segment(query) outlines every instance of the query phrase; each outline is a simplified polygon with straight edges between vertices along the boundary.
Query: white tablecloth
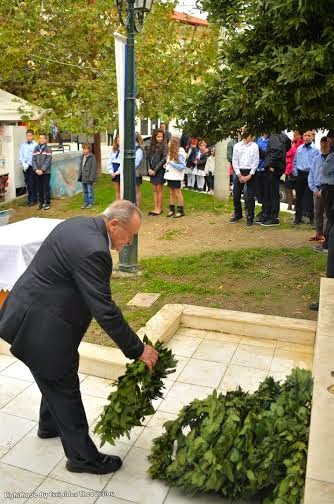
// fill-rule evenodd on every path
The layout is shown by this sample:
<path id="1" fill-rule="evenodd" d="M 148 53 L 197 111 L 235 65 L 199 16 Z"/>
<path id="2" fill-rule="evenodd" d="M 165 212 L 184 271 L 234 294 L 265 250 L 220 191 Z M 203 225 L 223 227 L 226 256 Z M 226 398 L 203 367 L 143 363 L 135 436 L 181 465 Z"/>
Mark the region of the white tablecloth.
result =
<path id="1" fill-rule="evenodd" d="M 56 225 L 63 221 L 60 219 L 34 218 L 28 219 L 0 227 L 0 289 L 6 290 L 10 290 L 18 279 L 26 269 L 29 264 L 43 242 Z"/>

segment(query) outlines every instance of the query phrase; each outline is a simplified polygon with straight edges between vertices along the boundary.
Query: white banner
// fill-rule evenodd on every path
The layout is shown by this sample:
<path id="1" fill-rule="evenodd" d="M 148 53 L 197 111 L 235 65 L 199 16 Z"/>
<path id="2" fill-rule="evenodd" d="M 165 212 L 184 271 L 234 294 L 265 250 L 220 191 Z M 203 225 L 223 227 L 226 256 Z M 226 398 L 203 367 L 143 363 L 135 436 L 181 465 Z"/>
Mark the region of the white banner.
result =
<path id="1" fill-rule="evenodd" d="M 120 181 L 120 189 L 121 199 L 123 196 L 123 176 L 124 154 L 124 123 L 125 101 L 125 84 L 126 68 L 125 70 L 126 61 L 127 41 L 126 37 L 116 32 L 114 33 L 115 43 L 115 50 L 116 72 L 117 85 L 118 105 L 119 130 L 120 148 L 120 174 L 121 172 Z"/>

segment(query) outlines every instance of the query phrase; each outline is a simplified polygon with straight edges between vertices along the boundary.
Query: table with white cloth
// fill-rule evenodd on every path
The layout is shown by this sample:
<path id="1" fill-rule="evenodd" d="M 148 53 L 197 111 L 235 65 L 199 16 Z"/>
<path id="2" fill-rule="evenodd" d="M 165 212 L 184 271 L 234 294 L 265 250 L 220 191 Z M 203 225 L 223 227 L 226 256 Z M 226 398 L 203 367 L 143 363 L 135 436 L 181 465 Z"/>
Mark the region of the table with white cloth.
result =
<path id="1" fill-rule="evenodd" d="M 31 218 L 0 227 L 0 290 L 9 291 L 28 266 L 45 239 L 50 233 L 63 219 L 35 218 Z"/>

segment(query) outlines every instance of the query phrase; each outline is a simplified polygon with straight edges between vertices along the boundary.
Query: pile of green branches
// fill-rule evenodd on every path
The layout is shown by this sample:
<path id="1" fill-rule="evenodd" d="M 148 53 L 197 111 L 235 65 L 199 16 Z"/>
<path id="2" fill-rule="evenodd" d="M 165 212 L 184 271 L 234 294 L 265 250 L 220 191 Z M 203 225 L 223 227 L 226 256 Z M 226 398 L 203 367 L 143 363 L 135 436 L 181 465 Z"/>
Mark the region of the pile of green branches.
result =
<path id="1" fill-rule="evenodd" d="M 145 363 L 139 360 L 126 365 L 126 372 L 114 382 L 116 390 L 112 391 L 108 398 L 109 402 L 105 407 L 98 422 L 95 427 L 94 432 L 98 434 L 101 438 L 101 446 L 106 442 L 111 444 L 115 444 L 116 439 L 124 435 L 129 437 L 131 429 L 136 426 L 141 426 L 145 416 L 152 415 L 155 411 L 152 405 L 153 400 L 163 397 L 164 379 L 170 374 L 174 372 L 177 363 L 170 349 L 165 348 L 164 344 L 158 341 L 154 346 L 159 354 L 158 361 L 151 372 Z M 145 335 L 143 342 L 149 345 L 153 346 Z"/>
<path id="2" fill-rule="evenodd" d="M 181 410 L 176 420 L 164 423 L 166 431 L 161 437 L 155 439 L 149 459 L 150 463 L 149 473 L 153 479 L 158 478 L 189 493 L 206 492 L 215 492 L 224 497 L 233 498 L 248 498 L 256 495 L 264 504 L 300 504 L 303 495 L 305 476 L 311 407 L 312 389 L 312 377 L 310 371 L 298 369 L 293 370 L 282 385 L 271 377 L 265 379 L 255 394 L 248 394 L 239 389 L 224 395 L 215 391 L 204 400 L 195 400 Z"/>

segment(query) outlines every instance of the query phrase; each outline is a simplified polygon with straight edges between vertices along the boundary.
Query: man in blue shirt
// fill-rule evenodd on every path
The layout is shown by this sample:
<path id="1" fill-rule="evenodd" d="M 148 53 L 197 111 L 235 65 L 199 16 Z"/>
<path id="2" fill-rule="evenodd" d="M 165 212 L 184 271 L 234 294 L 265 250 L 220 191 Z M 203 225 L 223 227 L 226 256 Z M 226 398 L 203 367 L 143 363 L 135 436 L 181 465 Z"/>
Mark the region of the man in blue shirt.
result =
<path id="1" fill-rule="evenodd" d="M 322 137 L 320 142 L 321 152 L 314 158 L 308 177 L 308 185 L 313 194 L 314 212 L 314 216 L 316 231 L 316 235 L 309 240 L 312 241 L 316 241 L 320 242 L 324 241 L 324 231 L 326 223 L 324 204 L 324 200 L 321 194 L 321 173 L 322 167 L 330 151 L 330 144 L 327 140 L 327 137 Z"/>
<path id="2" fill-rule="evenodd" d="M 319 154 L 319 150 L 315 146 L 313 142 L 313 132 L 310 130 L 305 132 L 303 136 L 304 144 L 298 147 L 296 153 L 293 164 L 293 175 L 297 177 L 296 182 L 296 193 L 295 216 L 294 224 L 299 224 L 302 222 L 303 212 L 303 206 L 304 198 L 312 199 L 312 194 L 308 186 L 308 175 L 314 159 Z M 310 215 L 310 220 L 313 221 L 313 213 L 311 210 Z"/>
<path id="3" fill-rule="evenodd" d="M 24 175 L 24 179 L 27 191 L 27 205 L 30 206 L 36 205 L 37 203 L 36 181 L 34 171 L 32 167 L 32 159 L 34 150 L 37 145 L 33 138 L 35 132 L 31 129 L 28 129 L 26 135 L 26 142 L 23 143 L 20 148 L 20 162 L 22 166 Z"/>

